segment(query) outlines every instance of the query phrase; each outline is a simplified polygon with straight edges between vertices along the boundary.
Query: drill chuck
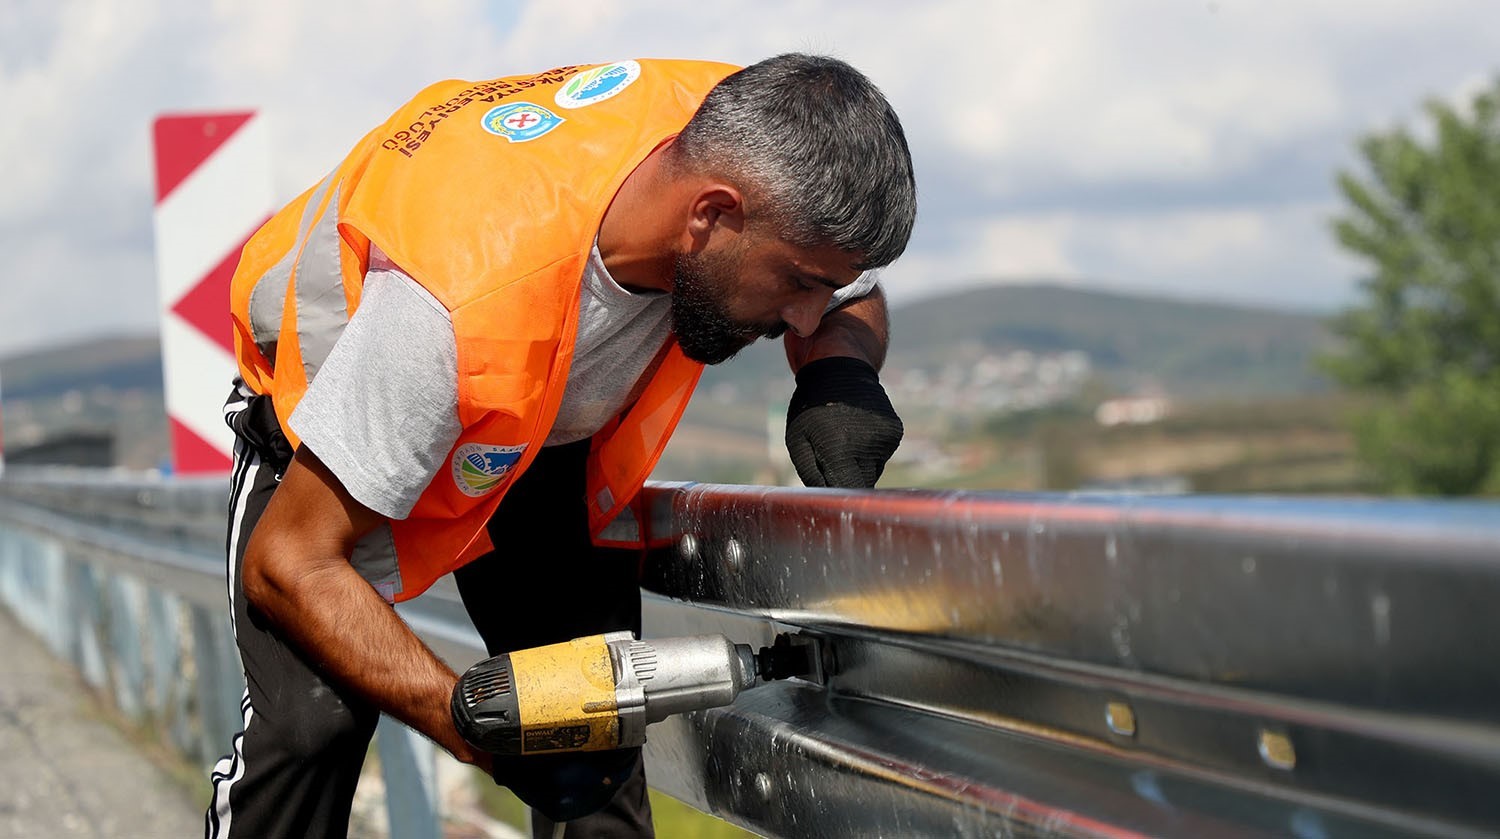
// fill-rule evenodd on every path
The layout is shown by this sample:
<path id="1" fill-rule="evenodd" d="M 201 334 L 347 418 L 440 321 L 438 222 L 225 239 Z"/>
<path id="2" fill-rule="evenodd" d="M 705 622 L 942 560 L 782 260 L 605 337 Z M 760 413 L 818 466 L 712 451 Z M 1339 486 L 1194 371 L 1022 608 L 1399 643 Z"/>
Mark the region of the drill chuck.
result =
<path id="1" fill-rule="evenodd" d="M 758 675 L 767 680 L 806 673 L 807 649 L 786 650 L 782 642 L 757 654 L 748 645 L 736 644 L 720 634 L 637 641 L 629 632 L 614 632 L 492 657 L 471 667 L 459 680 L 452 695 L 452 714 L 459 733 L 474 746 L 500 755 L 624 748 L 644 744 L 646 726 L 677 713 L 729 705 L 743 691 L 756 685 Z"/>

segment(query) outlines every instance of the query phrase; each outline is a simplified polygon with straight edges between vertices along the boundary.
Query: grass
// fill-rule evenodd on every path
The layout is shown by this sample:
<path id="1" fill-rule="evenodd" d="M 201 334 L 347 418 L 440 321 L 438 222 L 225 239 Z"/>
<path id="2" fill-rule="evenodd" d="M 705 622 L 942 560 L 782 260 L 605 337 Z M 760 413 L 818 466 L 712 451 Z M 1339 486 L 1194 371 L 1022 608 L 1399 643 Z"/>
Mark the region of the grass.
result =
<path id="1" fill-rule="evenodd" d="M 652 789 L 649 793 L 656 832 L 660 836 L 675 839 L 753 839 L 756 835 L 729 823 L 704 813 L 661 792 Z M 495 784 L 485 775 L 476 773 L 476 783 L 480 789 L 481 806 L 490 816 L 524 831 L 528 817 L 528 808 L 508 790 Z"/>
<path id="2" fill-rule="evenodd" d="M 740 839 L 756 835 L 715 817 L 706 814 L 663 793 L 652 790 L 650 794 L 654 821 L 658 835 L 665 837 L 681 837 L 685 839 Z"/>

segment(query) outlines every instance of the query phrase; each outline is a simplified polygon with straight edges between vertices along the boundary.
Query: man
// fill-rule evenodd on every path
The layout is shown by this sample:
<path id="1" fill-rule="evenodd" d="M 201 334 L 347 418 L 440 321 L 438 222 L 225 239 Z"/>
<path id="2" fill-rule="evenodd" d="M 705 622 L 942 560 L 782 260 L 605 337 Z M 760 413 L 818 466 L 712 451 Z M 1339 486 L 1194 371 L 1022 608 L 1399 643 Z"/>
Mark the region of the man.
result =
<path id="1" fill-rule="evenodd" d="M 860 73 L 833 59 L 788 54 L 743 69 L 701 62 L 626 61 L 477 83 L 447 82 L 429 87 L 364 139 L 331 175 L 275 216 L 246 246 L 231 291 L 241 375 L 225 411 L 238 436 L 229 539 L 229 584 L 234 626 L 247 677 L 243 732 L 215 769 L 209 836 L 344 836 L 359 767 L 380 711 L 390 714 L 511 788 L 538 811 L 537 831 L 566 820 L 569 835 L 652 835 L 638 750 L 503 759 L 478 752 L 457 734 L 448 708 L 456 674 L 418 640 L 391 608 L 453 571 L 466 607 L 492 654 L 640 624 L 636 560 L 595 546 L 639 544 L 631 504 L 679 418 L 703 365 L 721 362 L 758 337 L 783 335 L 796 379 L 787 441 L 804 482 L 820 485 L 872 486 L 902 432 L 876 374 L 885 349 L 885 305 L 868 272 L 902 253 L 914 221 L 915 193 L 909 154 L 896 114 Z"/>

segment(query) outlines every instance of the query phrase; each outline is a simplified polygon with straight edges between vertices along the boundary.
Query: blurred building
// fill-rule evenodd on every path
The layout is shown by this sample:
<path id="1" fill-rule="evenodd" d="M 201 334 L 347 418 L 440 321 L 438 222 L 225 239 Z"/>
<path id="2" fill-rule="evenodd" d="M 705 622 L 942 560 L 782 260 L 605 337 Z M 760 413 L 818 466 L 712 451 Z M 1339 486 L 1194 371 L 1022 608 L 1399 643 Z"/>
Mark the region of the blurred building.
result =
<path id="1" fill-rule="evenodd" d="M 1160 397 L 1124 397 L 1104 401 L 1096 408 L 1095 419 L 1100 426 L 1110 427 L 1124 425 L 1143 425 L 1157 422 L 1167 417 L 1170 405 L 1167 399 Z"/>

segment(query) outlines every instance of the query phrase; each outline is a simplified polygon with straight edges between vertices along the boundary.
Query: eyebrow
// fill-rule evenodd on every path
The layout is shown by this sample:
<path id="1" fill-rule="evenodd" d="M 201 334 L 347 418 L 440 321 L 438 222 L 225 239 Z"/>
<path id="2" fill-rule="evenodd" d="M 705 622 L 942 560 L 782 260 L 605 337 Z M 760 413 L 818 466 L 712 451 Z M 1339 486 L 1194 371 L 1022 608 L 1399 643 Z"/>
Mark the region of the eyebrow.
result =
<path id="1" fill-rule="evenodd" d="M 795 273 L 804 278 L 812 281 L 834 290 L 839 290 L 845 287 L 834 280 L 828 277 L 801 269 L 796 269 Z"/>

